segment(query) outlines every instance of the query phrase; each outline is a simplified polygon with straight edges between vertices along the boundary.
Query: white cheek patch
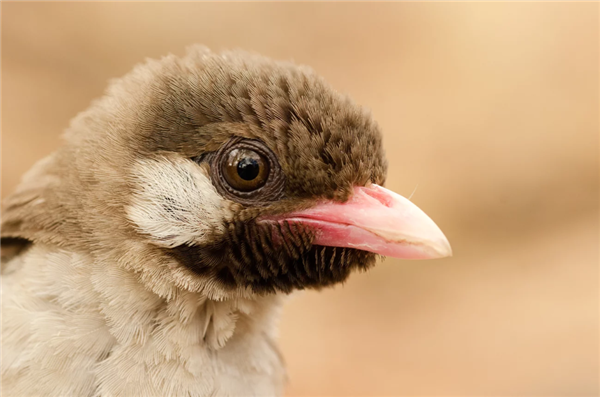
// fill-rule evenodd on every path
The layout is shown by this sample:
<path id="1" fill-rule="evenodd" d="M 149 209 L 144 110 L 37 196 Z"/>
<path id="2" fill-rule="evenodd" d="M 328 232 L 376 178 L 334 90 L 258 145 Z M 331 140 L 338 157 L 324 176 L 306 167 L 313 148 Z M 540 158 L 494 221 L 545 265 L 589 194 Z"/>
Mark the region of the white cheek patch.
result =
<path id="1" fill-rule="evenodd" d="M 126 210 L 128 218 L 136 225 L 138 231 L 151 237 L 155 244 L 171 248 L 179 245 L 201 242 L 208 234 L 224 232 L 223 217 L 223 209 L 224 199 L 218 194 L 204 170 L 190 160 L 174 156 L 161 156 L 156 158 L 139 160 L 133 168 L 130 177 L 134 185 L 134 191 L 131 203 Z"/>

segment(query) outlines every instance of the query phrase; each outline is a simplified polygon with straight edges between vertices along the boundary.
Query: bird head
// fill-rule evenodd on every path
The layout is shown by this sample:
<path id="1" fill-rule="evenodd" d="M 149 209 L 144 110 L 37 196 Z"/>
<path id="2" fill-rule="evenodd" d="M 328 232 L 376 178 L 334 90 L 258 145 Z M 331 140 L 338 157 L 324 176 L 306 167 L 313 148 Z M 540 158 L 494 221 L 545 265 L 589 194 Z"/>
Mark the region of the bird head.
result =
<path id="1" fill-rule="evenodd" d="M 437 225 L 410 201 L 384 188 L 386 165 L 380 130 L 368 112 L 337 92 L 310 69 L 238 51 L 215 54 L 202 47 L 192 47 L 184 58 L 170 56 L 138 66 L 129 75 L 112 83 L 104 97 L 74 119 L 66 135 L 66 146 L 36 166 L 26 177 L 16 193 L 7 200 L 2 236 L 24 238 L 90 252 L 99 260 L 117 261 L 137 273 L 142 281 L 161 294 L 169 295 L 172 287 L 204 292 L 214 297 L 283 292 L 306 288 L 318 288 L 344 281 L 352 271 L 370 268 L 379 255 L 411 259 L 436 258 L 450 255 L 450 246 Z"/>

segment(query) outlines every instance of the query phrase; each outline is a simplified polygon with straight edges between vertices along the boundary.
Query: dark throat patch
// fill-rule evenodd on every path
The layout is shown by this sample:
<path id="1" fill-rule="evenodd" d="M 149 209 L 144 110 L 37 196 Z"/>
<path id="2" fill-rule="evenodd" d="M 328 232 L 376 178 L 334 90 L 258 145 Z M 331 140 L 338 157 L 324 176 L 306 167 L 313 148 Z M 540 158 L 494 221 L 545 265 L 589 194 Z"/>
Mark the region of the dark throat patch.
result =
<path id="1" fill-rule="evenodd" d="M 345 280 L 354 269 L 366 270 L 375 264 L 377 254 L 349 248 L 313 246 L 314 232 L 300 224 L 285 223 L 257 223 L 252 221 L 231 223 L 227 234 L 214 243 L 202 245 L 183 245 L 170 249 L 166 249 L 167 254 L 173 257 L 183 265 L 200 275 L 212 276 L 226 287 L 233 288 L 240 286 L 249 287 L 256 293 L 290 292 L 295 289 L 318 288 L 325 287 Z"/>

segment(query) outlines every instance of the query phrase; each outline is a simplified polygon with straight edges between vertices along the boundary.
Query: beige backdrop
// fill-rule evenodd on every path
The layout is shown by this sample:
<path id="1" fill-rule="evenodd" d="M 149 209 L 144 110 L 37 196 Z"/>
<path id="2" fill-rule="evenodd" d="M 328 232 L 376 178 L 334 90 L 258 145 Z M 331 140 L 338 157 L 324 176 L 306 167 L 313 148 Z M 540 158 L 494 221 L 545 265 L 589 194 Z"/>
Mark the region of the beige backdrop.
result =
<path id="1" fill-rule="evenodd" d="M 182 54 L 186 45 L 202 42 L 215 50 L 238 47 L 311 65 L 337 88 L 372 110 L 383 130 L 390 164 L 388 186 L 406 196 L 416 190 L 413 199 L 442 227 L 454 247 L 454 258 L 427 262 L 388 260 L 369 273 L 355 275 L 346 284 L 326 291 L 297 293 L 288 303 L 281 324 L 281 346 L 289 367 L 288 395 L 515 395 L 597 395 L 599 366 L 598 179 L 599 80 L 598 3 L 326 3 L 227 3 L 223 4 L 199 3 L 3 3 L 2 12 L 2 197 L 11 192 L 25 170 L 60 144 L 59 136 L 69 120 L 102 93 L 108 80 L 124 74 L 140 61 L 169 53 Z"/>

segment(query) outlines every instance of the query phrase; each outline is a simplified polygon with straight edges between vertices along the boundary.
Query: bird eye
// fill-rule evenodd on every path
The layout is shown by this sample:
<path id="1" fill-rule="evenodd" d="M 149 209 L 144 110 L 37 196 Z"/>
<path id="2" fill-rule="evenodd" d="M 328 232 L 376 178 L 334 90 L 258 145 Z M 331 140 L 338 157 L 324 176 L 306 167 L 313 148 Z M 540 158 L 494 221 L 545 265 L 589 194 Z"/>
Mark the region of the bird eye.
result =
<path id="1" fill-rule="evenodd" d="M 230 186 L 238 191 L 247 192 L 252 191 L 261 187 L 266 183 L 270 170 L 268 160 L 262 155 L 253 150 L 236 148 L 230 151 L 222 165 L 222 173 L 225 179 Z"/>
<path id="2" fill-rule="evenodd" d="M 217 151 L 207 156 L 210 166 L 211 180 L 219 192 L 226 197 L 241 204 L 255 205 L 267 205 L 271 202 L 282 198 L 284 194 L 285 177 L 275 154 L 262 141 L 249 139 L 234 138 L 227 142 Z"/>

